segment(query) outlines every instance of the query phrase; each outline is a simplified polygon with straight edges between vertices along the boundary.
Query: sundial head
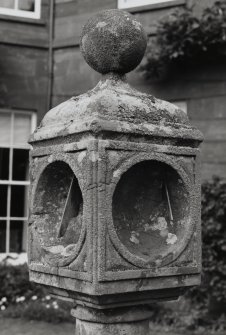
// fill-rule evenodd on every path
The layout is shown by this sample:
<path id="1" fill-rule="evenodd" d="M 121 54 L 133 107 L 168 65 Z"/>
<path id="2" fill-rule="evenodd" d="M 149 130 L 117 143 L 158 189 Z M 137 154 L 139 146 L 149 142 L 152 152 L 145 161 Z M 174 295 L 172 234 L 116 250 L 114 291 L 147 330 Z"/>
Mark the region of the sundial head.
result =
<path id="1" fill-rule="evenodd" d="M 124 307 L 134 303 L 145 304 L 154 299 L 169 299 L 178 297 L 190 286 L 196 285 L 200 282 L 201 260 L 199 154 L 198 146 L 202 139 L 200 132 L 189 123 L 188 116 L 176 106 L 134 89 L 125 79 L 125 74 L 133 70 L 141 61 L 145 51 L 147 40 L 143 27 L 132 15 L 120 10 L 106 10 L 95 15 L 85 24 L 81 38 L 81 51 L 87 63 L 95 70 L 104 75 L 94 88 L 85 93 L 67 100 L 47 113 L 31 139 L 33 147 L 31 154 L 31 186 L 29 230 L 30 257 L 29 264 L 31 279 L 36 282 L 51 287 L 54 294 L 72 299 L 79 306 L 98 307 L 98 317 L 104 315 L 102 311 L 113 306 Z M 90 312 L 82 315 L 95 315 Z"/>

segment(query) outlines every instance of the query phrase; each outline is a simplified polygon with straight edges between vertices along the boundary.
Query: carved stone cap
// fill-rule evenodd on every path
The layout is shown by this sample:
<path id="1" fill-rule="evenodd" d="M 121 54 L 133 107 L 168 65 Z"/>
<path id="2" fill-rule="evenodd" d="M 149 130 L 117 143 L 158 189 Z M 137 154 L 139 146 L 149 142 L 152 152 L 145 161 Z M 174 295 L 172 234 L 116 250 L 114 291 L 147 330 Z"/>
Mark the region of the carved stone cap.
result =
<path id="1" fill-rule="evenodd" d="M 125 74 L 133 69 L 140 63 L 146 48 L 146 36 L 140 23 L 134 19 L 132 15 L 120 10 L 109 10 L 99 13 L 90 19 L 84 27 L 81 38 L 81 50 L 87 63 L 94 69 L 104 75 L 95 88 L 80 96 L 74 97 L 52 109 L 47 113 L 29 142 L 33 142 L 73 135 L 89 133 L 98 138 L 105 134 L 105 138 L 117 138 L 124 134 L 129 136 L 154 137 L 171 139 L 179 139 L 195 141 L 197 146 L 203 139 L 202 134 L 194 127 L 190 125 L 187 115 L 180 109 L 174 105 L 133 89 L 126 81 Z"/>

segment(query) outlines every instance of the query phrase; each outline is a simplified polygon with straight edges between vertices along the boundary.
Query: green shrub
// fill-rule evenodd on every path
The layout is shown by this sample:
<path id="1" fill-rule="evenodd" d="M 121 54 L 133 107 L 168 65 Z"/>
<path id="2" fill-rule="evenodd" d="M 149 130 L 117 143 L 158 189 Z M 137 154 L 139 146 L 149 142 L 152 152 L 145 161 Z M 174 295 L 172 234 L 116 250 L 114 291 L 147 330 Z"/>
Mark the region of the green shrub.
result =
<path id="1" fill-rule="evenodd" d="M 0 264 L 0 310 L 2 315 L 8 317 L 21 317 L 33 320 L 39 320 L 56 323 L 64 321 L 68 321 L 73 322 L 73 318 L 70 314 L 71 304 L 61 301 L 56 300 L 50 296 L 45 288 L 29 281 L 28 269 L 27 264 L 16 266 Z"/>
<path id="2" fill-rule="evenodd" d="M 215 176 L 211 181 L 204 183 L 202 187 L 202 228 L 203 250 L 203 258 L 202 262 L 203 268 L 203 278 L 201 286 L 192 290 L 190 294 L 195 303 L 197 303 L 202 309 L 207 306 L 212 301 L 218 302 L 225 306 L 226 302 L 226 182 Z M 222 312 L 226 312 L 225 308 Z"/>
<path id="3" fill-rule="evenodd" d="M 23 318 L 31 320 L 43 321 L 55 323 L 66 322 L 75 322 L 74 318 L 72 317 L 70 312 L 72 307 L 69 303 L 62 301 L 56 300 L 48 295 L 42 298 L 38 298 L 35 301 L 31 299 L 18 302 L 17 304 L 11 305 L 3 311 L 3 316 L 7 317 L 16 318 Z"/>
<path id="4" fill-rule="evenodd" d="M 199 18 L 194 14 L 193 9 L 188 8 L 177 10 L 162 18 L 158 23 L 155 37 L 150 38 L 148 44 L 146 56 L 144 63 L 140 68 L 146 78 L 161 76 L 171 64 L 181 65 L 187 64 L 216 62 L 216 58 L 224 60 L 226 55 L 226 0 L 215 1 L 213 6 L 205 9 Z"/>
<path id="5" fill-rule="evenodd" d="M 26 264 L 17 266 L 13 266 L 2 264 L 0 264 L 0 298 L 5 297 L 9 304 L 15 303 L 17 298 L 23 296 L 27 299 L 34 295 L 42 296 L 44 293 L 42 287 L 34 284 L 34 283 L 29 282 L 29 278 L 27 266 Z"/>

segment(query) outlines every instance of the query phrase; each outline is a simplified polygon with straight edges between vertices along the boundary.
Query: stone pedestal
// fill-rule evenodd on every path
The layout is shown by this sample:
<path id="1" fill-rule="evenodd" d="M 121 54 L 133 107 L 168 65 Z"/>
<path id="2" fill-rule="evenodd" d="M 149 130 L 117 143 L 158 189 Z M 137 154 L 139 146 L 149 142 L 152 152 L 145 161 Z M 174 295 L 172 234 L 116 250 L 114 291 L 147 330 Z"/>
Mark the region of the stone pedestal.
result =
<path id="1" fill-rule="evenodd" d="M 94 323 L 85 321 L 77 320 L 76 325 L 76 329 L 75 334 L 78 335 L 139 335 L 148 335 L 149 327 L 149 322 L 146 320 L 143 321 L 126 323 L 126 322 L 122 323 L 106 324 L 98 323 Z"/>
<path id="2" fill-rule="evenodd" d="M 72 314 L 76 319 L 76 329 L 75 334 L 78 335 L 149 335 L 149 321 L 151 314 L 151 312 L 147 306 L 128 307 L 122 308 L 117 308 L 105 310 L 95 309 L 78 306 L 72 310 Z"/>

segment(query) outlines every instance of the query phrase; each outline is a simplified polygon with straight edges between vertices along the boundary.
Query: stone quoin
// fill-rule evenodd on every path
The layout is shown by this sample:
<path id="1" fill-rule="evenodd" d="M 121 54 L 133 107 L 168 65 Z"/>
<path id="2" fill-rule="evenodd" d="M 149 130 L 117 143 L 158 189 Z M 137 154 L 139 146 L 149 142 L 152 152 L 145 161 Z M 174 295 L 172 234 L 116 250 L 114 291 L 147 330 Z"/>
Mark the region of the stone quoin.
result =
<path id="1" fill-rule="evenodd" d="M 136 90 L 127 83 L 125 74 L 138 66 L 145 52 L 147 38 L 141 25 L 132 15 L 120 10 L 107 10 L 94 15 L 84 27 L 81 38 L 81 51 L 87 63 L 103 75 L 95 88 L 79 96 L 74 97 L 52 109 L 48 112 L 29 140 L 32 146 L 30 164 L 31 177 L 29 231 L 29 264 L 30 280 L 46 286 L 53 295 L 74 302 L 72 314 L 76 319 L 76 335 L 134 334 L 145 335 L 149 334 L 148 321 L 150 315 L 149 304 L 156 301 L 177 299 L 187 288 L 200 284 L 201 260 L 200 180 L 199 146 L 203 139 L 202 134 L 190 124 L 187 115 L 176 106 Z"/>

